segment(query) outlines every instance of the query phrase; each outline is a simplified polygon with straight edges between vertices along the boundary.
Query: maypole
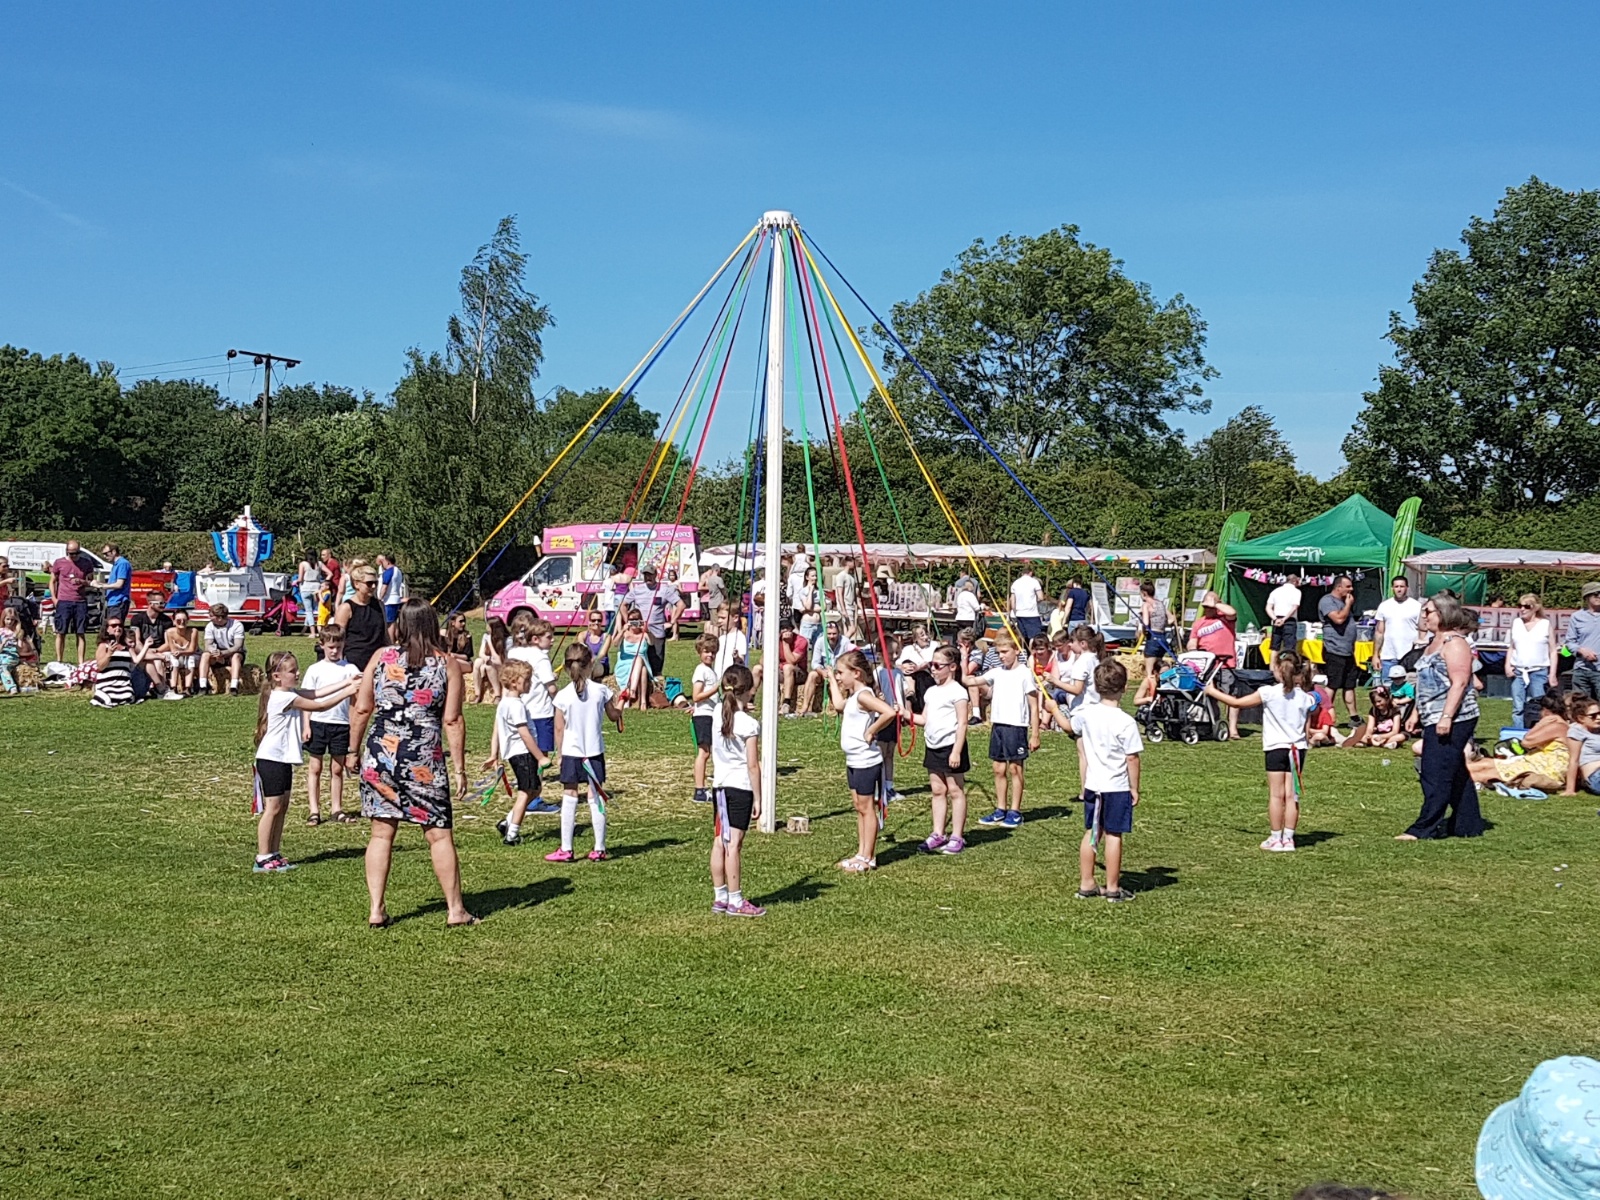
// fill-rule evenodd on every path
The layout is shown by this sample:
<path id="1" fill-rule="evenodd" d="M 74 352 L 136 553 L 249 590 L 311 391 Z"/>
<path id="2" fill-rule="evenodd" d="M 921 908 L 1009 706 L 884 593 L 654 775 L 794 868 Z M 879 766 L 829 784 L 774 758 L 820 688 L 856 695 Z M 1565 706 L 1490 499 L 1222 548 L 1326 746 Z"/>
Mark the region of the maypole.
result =
<path id="1" fill-rule="evenodd" d="M 784 437 L 784 307 L 786 290 L 785 267 L 785 235 L 795 227 L 792 212 L 768 211 L 761 218 L 760 228 L 771 233 L 771 269 L 769 279 L 768 361 L 766 375 L 765 558 L 765 588 L 762 647 L 763 674 L 762 693 L 761 785 L 763 805 L 759 828 L 764 832 L 776 831 L 777 733 L 779 722 L 779 690 L 782 672 L 779 666 L 778 589 L 786 585 L 781 573 L 781 520 Z"/>

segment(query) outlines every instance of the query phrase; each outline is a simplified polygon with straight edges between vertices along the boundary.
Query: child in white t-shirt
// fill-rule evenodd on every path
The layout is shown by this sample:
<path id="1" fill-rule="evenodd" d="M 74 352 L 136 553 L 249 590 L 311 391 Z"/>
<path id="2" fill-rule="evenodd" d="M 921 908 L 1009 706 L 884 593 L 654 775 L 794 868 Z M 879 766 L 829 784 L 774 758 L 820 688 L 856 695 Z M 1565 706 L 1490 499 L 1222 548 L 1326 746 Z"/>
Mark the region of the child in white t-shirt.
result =
<path id="1" fill-rule="evenodd" d="M 706 786 L 706 772 L 712 758 L 713 718 L 717 708 L 717 693 L 721 676 L 715 666 L 719 648 L 719 639 L 715 634 L 703 633 L 694 642 L 699 661 L 692 674 L 690 684 L 690 698 L 694 739 L 697 748 L 694 766 L 694 803 L 707 803 L 711 798 Z"/>
<path id="2" fill-rule="evenodd" d="M 527 722 L 541 751 L 550 756 L 555 750 L 552 698 L 556 692 L 556 680 L 549 653 L 554 641 L 554 628 L 548 621 L 541 619 L 519 622 L 513 633 L 513 645 L 507 652 L 508 659 L 526 661 L 531 669 L 531 680 L 524 699 Z M 554 806 L 539 805 L 535 812 L 555 811 Z"/>
<path id="3" fill-rule="evenodd" d="M 949 645 L 936 647 L 930 666 L 934 682 L 923 694 L 923 710 L 912 718 L 924 727 L 924 765 L 930 777 L 932 832 L 919 848 L 925 853 L 960 854 L 966 847 L 964 836 L 967 804 L 964 785 L 970 766 L 967 737 L 970 702 L 968 689 L 958 681 L 962 653 Z M 944 833 L 947 811 L 950 819 L 948 836 Z"/>
<path id="4" fill-rule="evenodd" d="M 623 716 L 610 687 L 588 680 L 594 656 L 582 643 L 567 646 L 563 663 L 571 681 L 553 699 L 555 735 L 561 753 L 561 848 L 544 856 L 548 862 L 570 862 L 572 858 L 579 788 L 586 788 L 595 844 L 588 856 L 589 861 L 602 861 L 608 858 L 605 846 L 607 823 L 604 791 L 605 772 L 603 722 L 606 717 L 620 724 Z"/>
<path id="5" fill-rule="evenodd" d="M 297 687 L 299 672 L 296 656 L 289 651 L 275 651 L 267 656 L 256 731 L 255 779 L 259 798 L 258 847 L 253 870 L 258 873 L 273 873 L 293 869 L 281 853 L 282 832 L 292 789 L 293 767 L 303 761 L 301 734 L 301 712 L 329 710 L 356 693 L 361 681 L 359 676 L 311 693 Z"/>
<path id="6" fill-rule="evenodd" d="M 1274 653 L 1271 668 L 1279 682 L 1242 697 L 1231 696 L 1208 684 L 1206 694 L 1234 710 L 1261 705 L 1263 722 L 1262 739 L 1269 790 L 1269 838 L 1261 843 L 1262 850 L 1281 852 L 1295 851 L 1294 837 L 1298 821 L 1301 778 L 1308 741 L 1308 725 L 1319 704 L 1318 696 L 1297 686 L 1303 663 L 1298 654 L 1287 650 Z"/>
<path id="7" fill-rule="evenodd" d="M 1126 667 L 1113 659 L 1097 666 L 1094 681 L 1098 701 L 1076 707 L 1069 717 L 1071 731 L 1078 737 L 1085 831 L 1080 847 L 1080 887 L 1075 896 L 1080 899 L 1102 897 L 1114 904 L 1131 900 L 1135 894 L 1121 886 L 1120 874 L 1124 836 L 1132 831 L 1134 808 L 1139 803 L 1142 742 L 1135 720 L 1120 708 L 1127 681 Z M 1095 879 L 1097 840 L 1102 834 L 1105 841 L 1105 888 L 1097 887 Z"/>
<path id="8" fill-rule="evenodd" d="M 532 667 L 524 660 L 511 660 L 504 663 L 499 672 L 500 698 L 497 702 L 490 754 L 483 767 L 487 772 L 503 761 L 514 778 L 513 804 L 506 817 L 495 825 L 506 845 L 520 844 L 520 827 L 531 801 L 539 796 L 542 786 L 539 772 L 549 763 L 549 756 L 541 750 L 526 721 L 525 695 L 532 680 Z"/>
<path id="9" fill-rule="evenodd" d="M 883 751 L 877 737 L 881 729 L 892 726 L 898 710 L 873 689 L 873 668 L 862 651 L 852 649 L 841 654 L 834 662 L 828 680 L 833 709 L 840 714 L 840 746 L 844 754 L 848 783 L 857 819 L 858 850 L 838 863 L 846 872 L 858 873 L 876 869 L 875 849 L 882 816 L 878 806 L 883 787 Z"/>
<path id="10" fill-rule="evenodd" d="M 330 789 L 331 819 L 338 823 L 355 823 L 358 819 L 342 809 L 345 768 L 353 753 L 350 741 L 350 707 L 347 699 L 326 710 L 302 710 L 302 737 L 308 757 L 307 776 L 309 815 L 306 824 L 314 826 L 321 823 L 321 788 L 323 757 L 328 756 L 331 773 Z M 312 693 L 361 677 L 361 670 L 343 658 L 344 630 L 338 624 L 323 627 L 317 639 L 323 656 L 306 670 L 301 681 L 301 691 Z"/>
<path id="11" fill-rule="evenodd" d="M 711 752 L 716 809 L 710 863 L 713 886 L 712 913 L 738 917 L 762 917 L 767 911 L 744 897 L 742 889 L 742 843 L 752 821 L 760 819 L 762 809 L 759 742 L 760 726 L 750 711 L 755 687 L 753 673 L 741 664 L 733 664 L 722 675 L 722 700 L 712 715 L 714 730 Z"/>
<path id="12" fill-rule="evenodd" d="M 993 812 L 979 820 L 979 825 L 1018 828 L 1022 822 L 1021 808 L 1024 791 L 1024 763 L 1030 752 L 1038 750 L 1040 711 L 1039 694 L 1031 665 L 1020 661 L 1018 643 L 1006 632 L 1000 632 L 993 641 L 1001 665 L 978 675 L 965 677 L 964 682 L 980 686 L 989 693 L 989 706 L 992 723 L 989 752 L 993 767 L 996 807 Z"/>

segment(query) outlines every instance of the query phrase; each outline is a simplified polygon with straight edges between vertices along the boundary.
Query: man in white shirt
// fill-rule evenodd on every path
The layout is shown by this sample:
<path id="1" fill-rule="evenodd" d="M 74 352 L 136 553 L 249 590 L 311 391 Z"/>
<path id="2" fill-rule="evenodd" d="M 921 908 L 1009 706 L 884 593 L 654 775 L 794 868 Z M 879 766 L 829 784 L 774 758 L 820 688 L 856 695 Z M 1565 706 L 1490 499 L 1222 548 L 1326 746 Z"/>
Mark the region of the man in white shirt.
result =
<path id="1" fill-rule="evenodd" d="M 1043 592 L 1042 586 L 1033 573 L 1031 562 L 1022 564 L 1022 572 L 1010 587 L 1009 609 L 1025 649 L 1032 640 L 1043 633 L 1043 624 L 1040 614 L 1039 605 Z"/>
<path id="2" fill-rule="evenodd" d="M 1273 590 L 1266 601 L 1266 613 L 1271 624 L 1270 650 L 1274 653 L 1284 650 L 1298 650 L 1298 615 L 1302 597 L 1301 590 L 1293 579 L 1288 579 Z"/>
<path id="3" fill-rule="evenodd" d="M 1396 576 L 1392 581 L 1392 596 L 1384 600 L 1376 610 L 1377 621 L 1374 638 L 1377 655 L 1372 667 L 1374 679 L 1385 679 L 1384 669 L 1398 664 L 1409 670 L 1414 668 L 1419 656 L 1416 647 L 1422 605 L 1417 599 L 1409 597 L 1409 582 L 1404 576 Z"/>

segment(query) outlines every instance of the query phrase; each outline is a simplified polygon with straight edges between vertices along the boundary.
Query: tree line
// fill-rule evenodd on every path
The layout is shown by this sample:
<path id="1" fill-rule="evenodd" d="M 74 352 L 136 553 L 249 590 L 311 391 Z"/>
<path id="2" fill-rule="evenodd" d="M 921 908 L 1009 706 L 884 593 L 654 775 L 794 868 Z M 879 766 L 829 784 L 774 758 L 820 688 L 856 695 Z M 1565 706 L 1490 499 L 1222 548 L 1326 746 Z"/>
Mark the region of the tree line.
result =
<path id="1" fill-rule="evenodd" d="M 973 539 L 1054 543 L 1061 538 L 989 456 L 986 440 L 1078 542 L 1104 546 L 1213 544 L 1227 512 L 1249 509 L 1252 535 L 1291 525 L 1360 490 L 1390 511 L 1412 493 L 1424 496 L 1422 528 L 1445 536 L 1566 549 L 1600 524 L 1600 452 L 1600 192 L 1567 192 L 1537 179 L 1507 191 L 1492 218 L 1472 220 L 1458 249 L 1436 250 L 1411 294 L 1412 317 L 1391 313 L 1388 336 L 1394 350 L 1343 443 L 1347 467 L 1327 481 L 1303 471 L 1270 414 L 1252 405 L 1207 436 L 1190 441 L 1175 422 L 1206 409 L 1205 321 L 1181 295 L 1162 300 L 1072 226 L 970 246 L 929 290 L 890 309 L 893 329 L 971 422 L 955 414 L 882 327 L 863 331 L 881 351 L 885 378 L 928 466 Z M 178 378 L 121 385 L 113 364 L 0 346 L 0 529 L 201 530 L 220 527 L 247 502 L 286 548 L 383 538 L 425 584 L 444 581 L 611 393 L 603 387 L 535 394 L 553 314 L 529 288 L 515 219 L 507 217 L 461 273 L 459 310 L 445 321 L 442 346 L 408 351 L 404 374 L 386 398 L 334 384 L 284 386 L 272 395 L 264 430 L 259 403 L 229 404 L 210 383 Z M 671 519 L 678 497 L 631 495 L 657 443 L 659 418 L 629 398 L 557 488 L 522 508 L 468 581 L 493 587 L 528 564 L 543 525 L 619 518 L 632 497 L 640 518 Z M 866 428 L 850 417 L 843 433 L 869 540 L 949 541 L 949 529 L 883 404 L 871 400 Z M 685 515 L 708 543 L 739 540 L 750 516 L 749 462 L 702 467 Z M 819 532 L 823 540 L 854 540 L 838 458 L 822 443 L 810 455 L 820 485 Z M 786 538 L 810 538 L 801 447 L 791 441 L 785 479 Z"/>

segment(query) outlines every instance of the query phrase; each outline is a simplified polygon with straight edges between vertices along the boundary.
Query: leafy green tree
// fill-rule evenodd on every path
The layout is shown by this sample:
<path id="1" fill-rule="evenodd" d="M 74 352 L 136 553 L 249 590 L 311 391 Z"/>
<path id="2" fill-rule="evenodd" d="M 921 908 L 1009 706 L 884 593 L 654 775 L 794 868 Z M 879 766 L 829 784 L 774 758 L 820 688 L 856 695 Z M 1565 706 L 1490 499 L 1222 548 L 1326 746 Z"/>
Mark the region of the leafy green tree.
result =
<path id="1" fill-rule="evenodd" d="M 1194 444 L 1191 456 L 1191 473 L 1195 483 L 1211 507 L 1223 512 L 1250 507 L 1258 482 L 1257 468 L 1266 464 L 1294 468 L 1294 454 L 1271 416 L 1258 406 L 1247 406 L 1220 427 Z"/>
<path id="2" fill-rule="evenodd" d="M 1128 278 L 1109 251 L 1079 240 L 1077 227 L 1066 225 L 1037 237 L 1004 236 L 991 245 L 975 241 L 930 290 L 891 309 L 897 333 L 990 442 L 1015 463 L 1050 459 L 1075 465 L 1109 461 L 1146 462 L 1178 440 L 1166 421 L 1173 411 L 1206 411 L 1202 383 L 1216 374 L 1203 360 L 1205 326 L 1197 310 L 1180 296 L 1158 303 L 1148 286 Z M 976 440 L 879 331 L 891 388 L 920 437 L 930 443 L 972 448 Z"/>
<path id="3" fill-rule="evenodd" d="M 549 312 L 524 285 L 526 259 L 520 250 L 515 219 L 508 216 L 462 272 L 460 286 L 461 312 L 448 320 L 445 353 L 409 352 L 406 373 L 397 387 L 383 447 L 383 487 L 378 513 L 386 531 L 412 549 L 418 578 L 443 583 L 511 508 L 540 471 L 534 453 L 540 430 L 540 411 L 532 389 L 542 361 L 542 331 L 553 322 Z M 473 562 L 469 577 L 474 590 L 480 590 L 481 563 Z"/>
<path id="4" fill-rule="evenodd" d="M 1441 523 L 1455 514 L 1535 509 L 1590 493 L 1600 482 L 1600 191 L 1567 192 L 1535 178 L 1506 192 L 1490 221 L 1474 218 L 1461 237 L 1466 251 L 1436 250 L 1412 294 L 1414 321 L 1392 312 L 1388 334 L 1398 363 L 1380 368 L 1378 389 L 1365 395 L 1365 406 L 1344 443 L 1345 455 L 1363 490 L 1389 509 L 1414 492 L 1425 497 L 1424 513 Z"/>

